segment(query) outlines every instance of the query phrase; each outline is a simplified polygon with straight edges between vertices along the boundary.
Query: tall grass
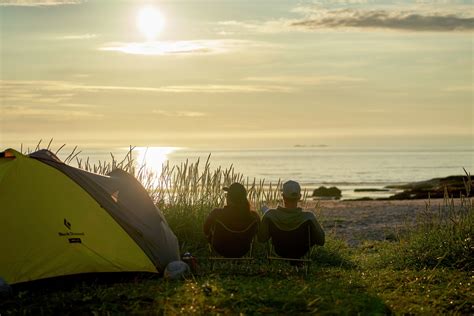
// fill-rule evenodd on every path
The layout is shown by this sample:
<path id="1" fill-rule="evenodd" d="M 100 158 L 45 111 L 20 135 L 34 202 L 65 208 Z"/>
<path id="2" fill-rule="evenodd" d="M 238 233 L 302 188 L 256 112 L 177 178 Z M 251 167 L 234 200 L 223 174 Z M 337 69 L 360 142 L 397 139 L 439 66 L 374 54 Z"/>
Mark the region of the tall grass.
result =
<path id="1" fill-rule="evenodd" d="M 193 249 L 205 247 L 206 243 L 202 232 L 202 225 L 210 210 L 225 205 L 225 195 L 222 188 L 234 182 L 239 182 L 246 186 L 252 207 L 257 211 L 264 204 L 272 207 L 282 203 L 280 191 L 283 183 L 267 183 L 263 180 L 251 179 L 236 171 L 232 165 L 226 168 L 220 166 L 213 170 L 210 165 L 211 155 L 203 162 L 199 159 L 194 162 L 186 161 L 178 165 L 171 165 L 169 161 L 162 165 L 161 173 L 147 168 L 146 164 L 139 164 L 135 161 L 134 147 L 130 147 L 128 153 L 119 161 L 112 153 L 110 161 L 102 161 L 92 164 L 88 158 L 80 158 L 76 145 L 63 161 L 68 164 L 74 164 L 87 171 L 105 175 L 117 168 L 123 169 L 136 177 L 144 186 L 157 206 L 161 209 L 168 222 L 182 244 L 183 249 Z M 474 245 L 473 241 L 474 213 L 471 195 L 472 181 L 470 174 L 466 172 L 465 194 L 458 197 L 449 196 L 446 189 L 444 202 L 436 210 L 428 200 L 425 211 L 420 215 L 415 229 L 409 229 L 409 233 L 402 238 L 396 249 L 389 247 L 389 252 L 385 257 L 400 267 L 415 267 L 419 268 L 440 266 L 453 267 L 465 270 L 474 268 Z M 308 201 L 308 192 L 304 191 L 303 201 Z M 66 145 L 62 145 L 54 152 L 59 153 Z M 41 149 L 41 140 L 34 150 Z M 50 149 L 52 140 L 45 149 Z M 32 152 L 28 148 L 25 153 Z"/>
<path id="2" fill-rule="evenodd" d="M 135 160 L 134 147 L 131 147 L 123 159 L 119 159 L 110 153 L 110 160 L 92 163 L 88 157 L 82 159 L 76 145 L 70 153 L 63 154 L 65 163 L 74 165 L 81 169 L 95 173 L 105 175 L 118 168 L 123 170 L 135 176 L 143 185 L 149 193 L 151 198 L 160 209 L 180 241 L 183 247 L 198 248 L 207 246 L 202 231 L 202 225 L 206 217 L 213 208 L 222 207 L 225 203 L 225 193 L 222 189 L 234 182 L 238 182 L 246 186 L 249 201 L 253 209 L 258 211 L 263 205 L 274 207 L 282 203 L 281 194 L 282 182 L 268 183 L 263 179 L 249 178 L 236 171 L 233 165 L 226 168 L 220 166 L 214 169 L 211 168 L 211 153 L 205 161 L 198 159 L 192 163 L 188 160 L 175 166 L 168 161 L 163 164 L 160 172 L 148 168 L 145 162 L 139 163 Z M 64 150 L 65 145 L 60 146 L 56 151 L 51 150 L 51 140 L 46 148 L 57 154 Z M 34 150 L 27 149 L 22 151 L 26 154 L 41 149 L 41 140 Z M 303 193 L 303 205 L 308 198 L 306 189 Z"/>
<path id="3" fill-rule="evenodd" d="M 449 196 L 446 189 L 443 203 L 436 208 L 434 208 L 429 199 L 426 205 L 424 212 L 420 214 L 417 220 L 417 226 L 406 235 L 395 249 L 389 248 L 391 252 L 387 257 L 400 268 L 425 268 L 448 267 L 468 271 L 474 270 L 474 244 L 473 240 L 474 232 L 474 209 L 471 195 L 472 183 L 471 175 L 465 171 L 466 177 L 464 182 L 465 186 L 465 193 L 458 197 Z"/>

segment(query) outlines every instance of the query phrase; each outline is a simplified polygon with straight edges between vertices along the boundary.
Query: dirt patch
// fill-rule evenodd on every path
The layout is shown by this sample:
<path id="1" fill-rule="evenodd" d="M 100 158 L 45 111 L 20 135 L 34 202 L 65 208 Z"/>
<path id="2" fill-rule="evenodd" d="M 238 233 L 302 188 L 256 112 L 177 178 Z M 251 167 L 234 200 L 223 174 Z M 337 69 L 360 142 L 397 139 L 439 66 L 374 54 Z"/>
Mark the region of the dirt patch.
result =
<path id="1" fill-rule="evenodd" d="M 309 209 L 315 209 L 318 219 L 322 224 L 327 234 L 331 233 L 347 241 L 349 245 L 356 246 L 364 240 L 392 240 L 396 239 L 399 233 L 414 225 L 418 214 L 426 212 L 428 200 L 377 201 L 341 201 L 321 200 L 317 208 L 318 202 L 316 201 L 307 202 L 305 206 Z M 443 203 L 442 199 L 430 200 L 431 206 L 429 209 L 431 212 L 437 210 L 439 205 Z"/>

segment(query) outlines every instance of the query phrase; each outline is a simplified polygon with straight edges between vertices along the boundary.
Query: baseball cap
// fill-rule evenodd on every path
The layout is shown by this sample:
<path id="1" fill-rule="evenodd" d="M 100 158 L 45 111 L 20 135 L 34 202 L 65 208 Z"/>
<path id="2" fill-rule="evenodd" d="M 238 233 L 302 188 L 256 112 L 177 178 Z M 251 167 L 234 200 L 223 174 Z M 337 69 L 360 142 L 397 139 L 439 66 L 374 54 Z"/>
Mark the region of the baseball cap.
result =
<path id="1" fill-rule="evenodd" d="M 231 200 L 238 199 L 242 199 L 246 198 L 247 194 L 247 192 L 245 188 L 242 184 L 236 182 L 227 187 L 224 187 L 223 190 L 227 192 L 228 196 Z"/>
<path id="2" fill-rule="evenodd" d="M 298 182 L 290 180 L 283 184 L 282 191 L 283 196 L 290 199 L 296 199 L 301 197 L 301 188 Z"/>

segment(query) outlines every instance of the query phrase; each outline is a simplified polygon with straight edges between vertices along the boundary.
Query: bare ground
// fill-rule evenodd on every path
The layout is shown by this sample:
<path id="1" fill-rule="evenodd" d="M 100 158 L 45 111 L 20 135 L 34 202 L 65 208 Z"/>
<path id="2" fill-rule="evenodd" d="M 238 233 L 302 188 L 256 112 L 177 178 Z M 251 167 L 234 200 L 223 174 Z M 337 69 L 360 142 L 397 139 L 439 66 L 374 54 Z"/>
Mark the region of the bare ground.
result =
<path id="1" fill-rule="evenodd" d="M 332 234 L 347 241 L 350 246 L 357 246 L 364 240 L 395 240 L 399 234 L 415 223 L 418 214 L 426 212 L 428 200 L 367 201 L 341 201 L 323 200 L 306 202 L 306 208 L 315 210 L 318 218 L 327 233 Z M 431 212 L 437 210 L 439 205 L 443 203 L 442 199 L 430 200 L 431 206 L 429 209 Z"/>

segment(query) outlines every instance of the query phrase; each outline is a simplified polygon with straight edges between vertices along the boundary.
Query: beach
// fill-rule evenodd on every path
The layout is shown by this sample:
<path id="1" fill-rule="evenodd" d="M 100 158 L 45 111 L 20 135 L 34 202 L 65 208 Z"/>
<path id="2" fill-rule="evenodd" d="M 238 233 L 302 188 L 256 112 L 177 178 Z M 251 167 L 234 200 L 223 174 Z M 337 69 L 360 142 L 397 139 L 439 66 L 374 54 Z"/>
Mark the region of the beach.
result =
<path id="1" fill-rule="evenodd" d="M 401 200 L 379 201 L 344 201 L 332 200 L 310 201 L 305 203 L 307 208 L 316 212 L 318 218 L 327 234 L 332 234 L 344 240 L 351 246 L 357 246 L 365 241 L 384 240 L 392 240 L 396 239 L 398 233 L 407 229 L 407 225 L 412 225 L 415 223 L 417 216 L 427 211 L 427 203 L 431 203 L 430 212 L 438 210 L 438 206 L 443 204 L 443 199 L 435 199 L 433 200 Z"/>

